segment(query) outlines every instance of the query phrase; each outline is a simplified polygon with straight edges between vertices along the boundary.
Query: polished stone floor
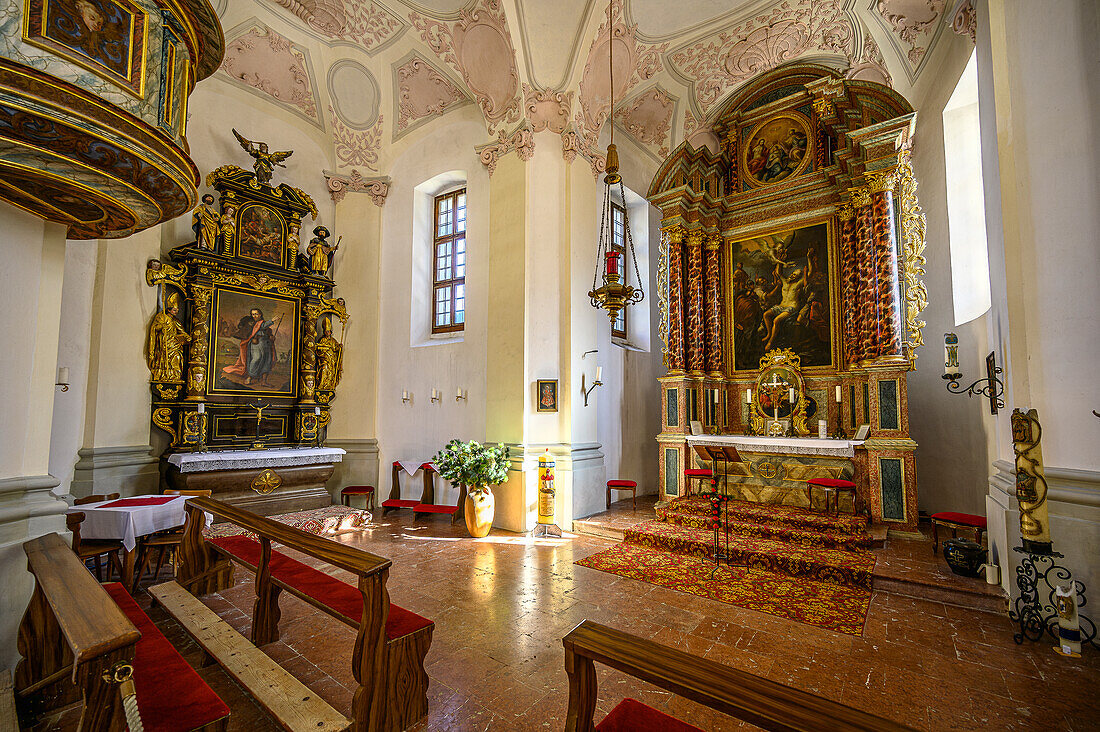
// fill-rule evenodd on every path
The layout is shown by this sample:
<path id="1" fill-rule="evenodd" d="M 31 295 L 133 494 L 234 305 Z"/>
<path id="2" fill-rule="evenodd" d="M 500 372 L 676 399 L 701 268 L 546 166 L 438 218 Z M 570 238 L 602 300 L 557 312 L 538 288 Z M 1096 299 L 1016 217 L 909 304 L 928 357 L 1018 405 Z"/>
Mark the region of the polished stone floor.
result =
<path id="1" fill-rule="evenodd" d="M 954 605 L 874 592 L 863 638 L 848 636 L 573 565 L 573 561 L 611 545 L 611 540 L 585 536 L 545 541 L 498 531 L 481 540 L 473 540 L 442 516 L 413 523 L 411 516 L 389 515 L 368 531 L 340 539 L 394 560 L 388 585 L 393 601 L 436 621 L 434 638 L 428 658 L 429 714 L 416 730 L 563 730 L 569 695 L 561 639 L 576 623 L 589 618 L 925 730 L 1100 730 L 1100 654 L 1086 649 L 1085 659 L 1069 660 L 1056 655 L 1047 642 L 1016 647 L 1005 616 L 959 608 Z M 281 639 L 264 650 L 338 709 L 347 712 L 354 686 L 349 668 L 353 631 L 284 593 Z M 598 719 L 624 696 L 633 696 L 709 731 L 742 728 L 739 722 L 604 668 L 599 670 Z M 270 721 L 216 666 L 200 672 L 233 709 L 229 730 L 274 730 Z M 235 587 L 205 601 L 229 622 L 247 634 L 252 602 L 251 574 L 240 571 Z M 180 629 L 154 608 L 150 614 L 196 666 L 199 654 Z M 910 548 L 886 547 L 897 556 L 931 551 L 927 543 L 913 541 Z M 629 498 L 615 505 L 615 512 L 629 512 Z"/>

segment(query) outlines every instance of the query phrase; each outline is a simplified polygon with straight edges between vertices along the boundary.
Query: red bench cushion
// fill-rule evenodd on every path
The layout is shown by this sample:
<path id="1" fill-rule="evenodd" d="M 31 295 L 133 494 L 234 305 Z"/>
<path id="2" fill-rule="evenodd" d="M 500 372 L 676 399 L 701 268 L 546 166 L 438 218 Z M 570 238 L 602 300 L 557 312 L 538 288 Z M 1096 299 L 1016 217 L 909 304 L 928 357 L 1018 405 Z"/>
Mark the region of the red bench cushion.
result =
<path id="1" fill-rule="evenodd" d="M 407 499 L 388 499 L 382 502 L 382 506 L 385 508 L 412 508 L 419 504 L 419 500 Z"/>
<path id="2" fill-rule="evenodd" d="M 336 578 L 273 549 L 269 566 L 272 577 L 319 601 L 357 625 L 362 619 L 363 613 L 362 595 L 358 589 Z M 394 640 L 431 625 L 432 621 L 391 603 L 385 630 L 388 639 Z M 252 566 L 258 566 L 261 550 L 259 542 L 246 536 L 236 535 L 209 540 Z"/>
<path id="3" fill-rule="evenodd" d="M 607 486 L 613 488 L 619 487 L 624 488 L 636 488 L 637 484 L 636 481 L 628 480 L 614 479 L 607 481 Z"/>
<path id="4" fill-rule="evenodd" d="M 135 647 L 134 680 L 139 708 L 144 729 L 150 732 L 183 732 L 197 729 L 229 715 L 230 709 L 183 658 L 141 609 L 120 583 L 109 583 L 103 587 L 142 635 Z"/>
<path id="5" fill-rule="evenodd" d="M 838 488 L 856 488 L 856 484 L 850 480 L 827 478 L 815 478 L 807 480 L 808 484 L 821 487 Z"/>
<path id="6" fill-rule="evenodd" d="M 414 512 L 423 513 L 454 514 L 458 511 L 458 506 L 418 503 L 413 508 Z"/>
<path id="7" fill-rule="evenodd" d="M 698 477 L 711 477 L 713 472 L 709 469 L 685 469 L 684 472 L 685 476 Z"/>
<path id="8" fill-rule="evenodd" d="M 342 489 L 341 494 L 346 495 L 361 495 L 374 493 L 375 490 L 373 486 L 348 486 Z"/>
<path id="9" fill-rule="evenodd" d="M 942 512 L 931 515 L 932 519 L 985 529 L 987 525 L 987 517 L 962 513 L 952 512 Z"/>
<path id="10" fill-rule="evenodd" d="M 620 702 L 595 728 L 598 732 L 704 732 L 699 728 L 688 724 L 633 699 L 627 698 Z"/>

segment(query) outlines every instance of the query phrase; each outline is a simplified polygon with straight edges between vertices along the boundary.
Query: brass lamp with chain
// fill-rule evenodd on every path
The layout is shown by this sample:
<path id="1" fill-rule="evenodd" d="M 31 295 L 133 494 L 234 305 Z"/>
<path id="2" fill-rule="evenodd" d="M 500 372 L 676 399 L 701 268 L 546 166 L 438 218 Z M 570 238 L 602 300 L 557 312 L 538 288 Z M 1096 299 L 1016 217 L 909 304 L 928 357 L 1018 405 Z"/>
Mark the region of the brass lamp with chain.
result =
<path id="1" fill-rule="evenodd" d="M 588 293 L 593 307 L 606 309 L 612 325 L 616 322 L 619 312 L 629 304 L 642 302 L 645 293 L 640 286 L 642 282 L 631 237 L 628 217 L 624 216 L 624 229 L 625 249 L 629 252 L 635 272 L 635 280 L 640 285 L 636 288 L 625 283 L 622 256 L 612 245 L 612 187 L 618 183 L 620 200 L 626 202 L 622 179 L 619 173 L 619 162 L 614 139 L 614 96 L 613 43 L 609 43 L 610 107 L 606 118 L 610 125 L 610 142 L 607 149 L 604 183 L 604 191 L 601 220 L 592 290 Z M 602 284 L 597 287 L 602 262 L 603 267 Z"/>

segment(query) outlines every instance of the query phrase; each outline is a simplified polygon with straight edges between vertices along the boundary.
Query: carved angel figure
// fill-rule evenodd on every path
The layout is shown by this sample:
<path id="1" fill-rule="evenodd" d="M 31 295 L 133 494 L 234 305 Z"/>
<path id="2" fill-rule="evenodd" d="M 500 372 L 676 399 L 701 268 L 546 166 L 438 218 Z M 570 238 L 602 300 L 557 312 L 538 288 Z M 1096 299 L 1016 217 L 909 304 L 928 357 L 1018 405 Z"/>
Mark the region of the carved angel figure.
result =
<path id="1" fill-rule="evenodd" d="M 180 295 L 173 291 L 168 296 L 163 310 L 155 315 L 150 325 L 145 351 L 146 361 L 151 373 L 151 379 L 155 382 L 177 382 L 182 380 L 184 345 L 190 340 L 190 336 L 176 319 L 180 306 Z"/>
<path id="2" fill-rule="evenodd" d="M 282 162 L 292 155 L 293 151 L 270 152 L 267 143 L 261 142 L 254 142 L 245 138 L 233 128 L 232 131 L 242 147 L 255 161 L 254 166 L 257 182 L 264 184 L 270 184 L 274 166 L 285 167 Z"/>

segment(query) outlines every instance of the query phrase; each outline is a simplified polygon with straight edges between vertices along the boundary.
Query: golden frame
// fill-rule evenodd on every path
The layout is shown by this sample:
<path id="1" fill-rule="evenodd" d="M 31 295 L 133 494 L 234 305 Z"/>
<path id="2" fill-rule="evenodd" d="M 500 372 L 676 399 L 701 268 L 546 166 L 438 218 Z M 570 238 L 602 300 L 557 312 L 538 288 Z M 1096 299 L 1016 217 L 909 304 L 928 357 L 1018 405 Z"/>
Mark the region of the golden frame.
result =
<path id="1" fill-rule="evenodd" d="M 830 362 L 826 364 L 800 367 L 804 375 L 832 373 L 838 369 L 841 338 L 839 328 L 841 285 L 839 281 L 839 257 L 837 235 L 837 218 L 830 214 L 756 230 L 747 227 L 732 235 L 724 234 L 722 265 L 723 271 L 722 293 L 724 312 L 732 314 L 734 310 L 732 279 L 735 267 L 733 249 L 736 244 L 751 239 L 823 224 L 827 226 L 826 243 L 830 300 Z M 736 368 L 734 323 L 732 315 L 724 319 L 723 356 L 725 373 L 735 378 L 743 378 L 759 371 L 758 363 L 740 369 Z"/>
<path id="2" fill-rule="evenodd" d="M 56 55 L 100 77 L 117 84 L 128 93 L 140 99 L 144 99 L 147 74 L 147 52 L 149 29 L 149 18 L 146 10 L 131 0 L 108 0 L 124 8 L 131 15 L 131 26 L 129 30 L 129 55 L 126 66 L 129 71 L 128 76 L 123 76 L 84 53 L 44 34 L 43 29 L 52 0 L 24 0 L 22 40 L 28 44 Z"/>
<path id="3" fill-rule="evenodd" d="M 302 304 L 300 299 L 267 292 L 262 293 L 251 290 L 214 285 L 213 290 L 213 306 L 211 310 L 206 368 L 207 372 L 207 394 L 250 395 L 277 398 L 295 398 L 298 390 L 298 366 Z M 221 321 L 222 294 L 230 294 L 243 296 L 258 300 L 269 300 L 292 305 L 293 322 L 282 324 L 293 328 L 291 348 L 288 360 L 289 368 L 287 390 L 230 389 L 217 386 L 217 377 L 220 370 L 218 363 L 218 325 Z"/>
<path id="4" fill-rule="evenodd" d="M 243 258 L 253 262 L 282 268 L 290 266 L 286 263 L 287 253 L 287 243 L 288 225 L 286 217 L 282 212 L 262 201 L 254 201 L 242 204 L 237 212 L 235 225 L 234 240 L 234 248 L 235 256 Z M 241 252 L 241 239 L 244 232 L 244 214 L 251 209 L 263 209 L 275 215 L 280 223 L 281 228 L 280 235 L 280 247 L 279 260 L 275 262 Z"/>
<path id="5" fill-rule="evenodd" d="M 536 412 L 557 412 L 559 399 L 558 379 L 538 379 L 536 387 Z M 544 385 L 552 388 L 553 400 L 553 404 L 544 408 L 542 400 L 542 394 Z"/>
<path id="6" fill-rule="evenodd" d="M 815 154 L 816 141 L 813 134 L 813 126 L 808 118 L 796 110 L 791 109 L 768 117 L 755 125 L 740 146 L 740 177 L 752 189 L 760 188 L 787 183 L 805 173 Z M 761 181 L 749 172 L 748 164 L 749 160 L 748 155 L 752 142 L 763 128 L 781 119 L 791 120 L 800 127 L 806 137 L 806 149 L 803 154 L 802 160 L 794 171 L 780 179 L 771 181 Z"/>

